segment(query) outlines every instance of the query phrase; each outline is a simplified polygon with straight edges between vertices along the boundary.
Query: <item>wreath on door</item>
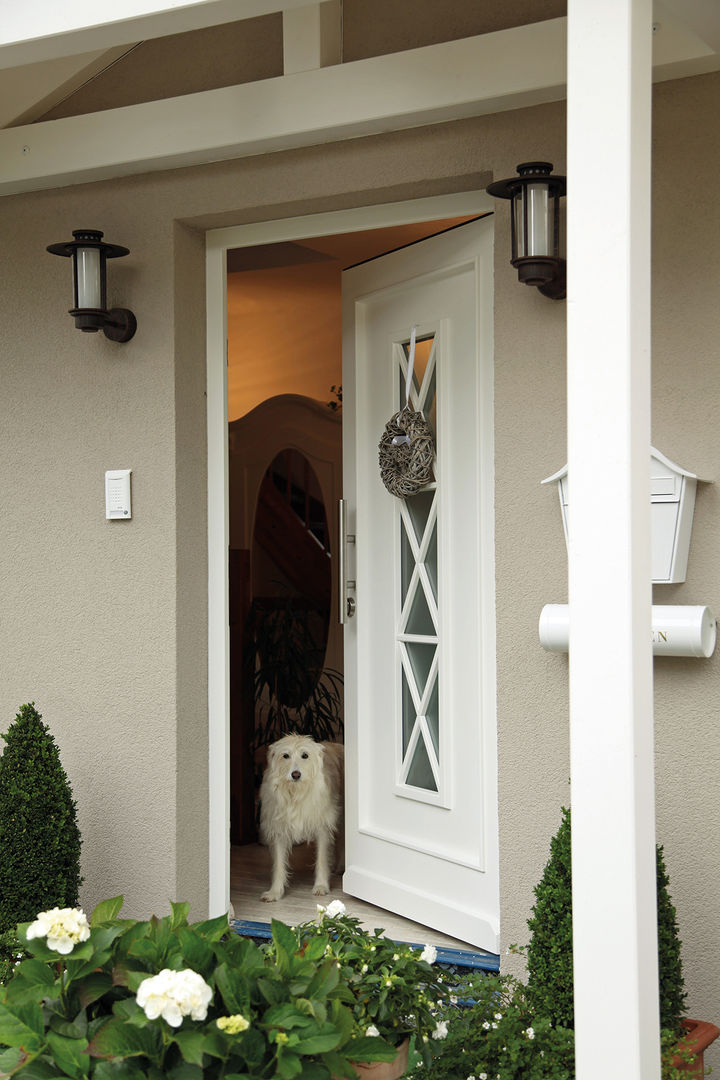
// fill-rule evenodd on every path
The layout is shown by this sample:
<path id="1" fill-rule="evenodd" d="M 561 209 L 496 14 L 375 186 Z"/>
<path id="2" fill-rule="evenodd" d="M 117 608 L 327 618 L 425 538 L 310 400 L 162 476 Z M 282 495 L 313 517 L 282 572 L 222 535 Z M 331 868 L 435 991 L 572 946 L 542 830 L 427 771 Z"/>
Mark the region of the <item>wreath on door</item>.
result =
<path id="1" fill-rule="evenodd" d="M 416 331 L 417 327 L 413 327 L 411 333 L 406 384 L 406 405 L 393 415 L 387 423 L 378 448 L 381 481 L 392 495 L 401 498 L 411 497 L 432 481 L 435 452 L 434 438 L 431 428 L 421 413 L 410 408 L 410 391 L 413 377 Z"/>
<path id="2" fill-rule="evenodd" d="M 379 444 L 379 460 L 381 480 L 388 491 L 396 497 L 405 498 L 412 496 L 432 481 L 435 450 L 432 431 L 422 415 L 406 406 L 392 417 L 387 423 Z"/>

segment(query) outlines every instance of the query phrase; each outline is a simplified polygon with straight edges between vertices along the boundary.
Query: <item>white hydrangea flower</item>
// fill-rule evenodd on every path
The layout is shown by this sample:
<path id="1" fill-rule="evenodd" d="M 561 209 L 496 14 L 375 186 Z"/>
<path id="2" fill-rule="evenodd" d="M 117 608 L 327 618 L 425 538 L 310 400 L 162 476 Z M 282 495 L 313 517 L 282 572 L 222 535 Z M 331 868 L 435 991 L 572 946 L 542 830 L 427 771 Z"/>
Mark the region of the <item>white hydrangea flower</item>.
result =
<path id="1" fill-rule="evenodd" d="M 369 1037 L 376 1037 L 380 1035 L 380 1033 L 378 1029 L 375 1025 L 371 1024 L 366 1028 L 365 1035 Z"/>
<path id="2" fill-rule="evenodd" d="M 342 901 L 338 900 L 333 900 L 327 907 L 325 914 L 328 918 L 333 918 L 346 914 L 346 907 Z"/>
<path id="3" fill-rule="evenodd" d="M 420 955 L 420 960 L 432 964 L 434 963 L 437 957 L 437 950 L 435 946 L 428 944 L 426 944 Z"/>
<path id="4" fill-rule="evenodd" d="M 432 1038 L 435 1040 L 442 1040 L 446 1038 L 448 1033 L 448 1021 L 439 1021 L 436 1025 L 435 1029 L 432 1033 Z"/>
<path id="5" fill-rule="evenodd" d="M 66 956 L 73 950 L 75 944 L 88 940 L 90 936 L 90 928 L 85 914 L 80 908 L 66 908 L 60 909 L 56 907 L 48 911 L 40 912 L 34 922 L 27 929 L 27 939 L 46 937 L 48 947 Z"/>
<path id="6" fill-rule="evenodd" d="M 173 1027 L 179 1027 L 184 1017 L 189 1016 L 195 1020 L 206 1020 L 208 1006 L 212 998 L 212 990 L 200 975 L 190 969 L 179 971 L 165 969 L 157 975 L 149 977 L 141 983 L 136 996 L 137 1002 L 150 1020 L 155 1019 L 160 1016 Z"/>

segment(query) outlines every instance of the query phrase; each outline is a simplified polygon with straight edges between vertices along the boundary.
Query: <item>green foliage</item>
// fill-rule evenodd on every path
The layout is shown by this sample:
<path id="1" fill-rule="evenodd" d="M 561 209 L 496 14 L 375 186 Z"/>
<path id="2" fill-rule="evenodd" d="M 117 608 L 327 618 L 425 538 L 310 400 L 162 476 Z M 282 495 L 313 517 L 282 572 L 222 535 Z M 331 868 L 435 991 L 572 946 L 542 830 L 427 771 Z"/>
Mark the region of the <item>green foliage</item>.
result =
<path id="1" fill-rule="evenodd" d="M 329 389 L 334 396 L 334 400 L 329 401 L 326 403 L 329 409 L 335 412 L 341 411 L 342 407 L 342 385 L 337 386 L 333 385 Z"/>
<path id="2" fill-rule="evenodd" d="M 443 1014 L 449 1022 L 449 1033 L 438 1054 L 422 1074 L 424 1080 L 565 1080 L 575 1080 L 574 1030 L 553 1025 L 547 1017 L 539 1016 L 528 1001 L 527 987 L 511 976 L 476 975 L 469 978 L 467 987 L 458 989 L 458 994 L 471 1001 L 470 1005 L 456 1005 Z M 696 1060 L 691 1052 L 678 1043 L 676 1034 L 664 1029 L 661 1036 L 662 1080 L 687 1080 L 689 1068 Z M 619 1068 L 618 1076 L 625 1075 Z"/>
<path id="3" fill-rule="evenodd" d="M 253 602 L 248 621 L 248 632 L 251 645 L 248 655 L 252 670 L 254 693 L 257 710 L 256 745 L 261 746 L 271 743 L 290 732 L 311 736 L 316 741 L 332 741 L 341 737 L 343 729 L 342 689 L 343 681 L 341 672 L 323 667 L 325 651 L 324 617 L 303 605 L 297 598 L 285 597 L 269 608 L 259 601 Z"/>
<path id="4" fill-rule="evenodd" d="M 571 828 L 570 810 L 563 808 L 561 825 L 551 843 L 550 858 L 540 881 L 535 889 L 536 902 L 528 924 L 532 937 L 527 949 L 528 1000 L 538 1014 L 548 1017 L 554 1024 L 572 1028 L 574 1024 L 572 950 Z M 662 848 L 657 847 L 657 894 L 660 1024 L 676 1038 L 682 1030 L 680 1021 L 684 1014 L 685 995 L 681 958 L 681 948 L 675 910 L 668 891 L 669 881 L 664 862 Z"/>
<path id="5" fill-rule="evenodd" d="M 534 891 L 536 901 L 528 925 L 532 938 L 526 949 L 528 978 L 528 1001 L 538 1014 L 550 1018 L 554 1023 L 569 1028 L 574 1026 L 572 934 L 571 823 L 569 810 L 562 807 L 562 822 L 550 845 L 550 857 L 542 876 Z"/>
<path id="6" fill-rule="evenodd" d="M 14 930 L 10 930 L 0 935 L 0 985 L 5 984 L 12 975 L 16 964 L 25 954 Z"/>
<path id="7" fill-rule="evenodd" d="M 496 1080 L 570 1080 L 575 1076 L 573 1031 L 553 1026 L 547 1018 L 537 1016 L 527 999 L 526 988 L 511 976 L 484 975 L 476 978 L 469 991 L 473 1004 L 466 1008 L 455 1008 L 455 1016 L 450 1020 L 448 1036 L 438 1055 L 423 1075 L 424 1080 L 463 1080 L 467 1077 L 479 1078 L 484 1076 Z"/>
<path id="8" fill-rule="evenodd" d="M 508 976 L 478 979 L 465 993 L 472 1003 L 449 1018 L 449 1035 L 423 1080 L 438 1080 L 575 1080 L 574 1054 L 572 960 L 571 827 L 570 812 L 563 808 L 561 825 L 551 843 L 550 859 L 535 890 L 536 903 L 528 923 L 533 938 L 525 949 L 512 946 L 510 950 L 527 954 L 528 986 Z M 668 880 L 661 848 L 657 848 L 657 888 L 662 1080 L 682 1080 L 695 1060 L 691 1051 L 683 1045 L 681 1020 L 685 1002 L 676 916 L 668 892 Z M 613 1039 L 612 1031 L 598 1036 Z"/>
<path id="9" fill-rule="evenodd" d="M 321 942 L 327 942 L 325 955 L 335 959 L 343 986 L 343 999 L 351 1009 L 356 1027 L 363 1033 L 374 1029 L 392 1045 L 397 1045 L 406 1037 L 414 1035 L 416 1047 L 426 1065 L 431 1060 L 432 1052 L 445 1036 L 444 1028 L 438 1028 L 439 1014 L 448 999 L 450 989 L 446 973 L 434 963 L 436 951 L 428 946 L 422 951 L 384 936 L 381 928 L 369 933 L 361 927 L 359 920 L 344 913 L 331 916 L 332 904 L 320 923 L 303 923 L 296 929 L 299 939 L 307 950 L 316 953 Z"/>
<path id="10" fill-rule="evenodd" d="M 71 952 L 64 956 L 49 946 L 50 938 L 34 936 L 38 923 L 18 926 L 18 936 L 30 957 L 20 962 L 8 984 L 0 990 L 0 1073 L 29 1080 L 66 1076 L 74 1080 L 161 1080 L 162 1076 L 177 1080 L 277 1078 L 284 1080 L 356 1080 L 351 1061 L 389 1061 L 395 1057 L 396 1047 L 380 1036 L 367 1036 L 355 984 L 349 984 L 361 957 L 354 954 L 356 932 L 331 920 L 296 930 L 273 920 L 271 942 L 263 947 L 229 932 L 226 917 L 189 925 L 186 904 L 173 904 L 171 915 L 142 922 L 119 919 L 122 898 L 112 899 L 96 907 L 83 941 L 77 934 Z M 149 1001 L 141 1007 L 136 996 L 145 980 L 160 973 L 184 973 L 191 968 L 208 986 L 210 1002 L 193 1017 L 189 1003 L 179 1024 L 173 1025 Z M 429 986 L 437 978 L 433 968 L 413 955 L 416 984 Z M 412 982 L 409 957 L 395 968 L 407 968 L 408 1001 Z"/>
<path id="11" fill-rule="evenodd" d="M 675 909 L 668 890 L 669 880 L 664 861 L 663 847 L 658 846 L 656 850 L 657 860 L 657 914 L 658 924 L 660 1007 L 661 1027 L 677 1035 L 682 1031 L 681 1020 L 686 1015 L 685 1008 L 686 994 L 684 988 L 681 954 L 681 945 Z"/>
<path id="12" fill-rule="evenodd" d="M 4 739 L 6 743 L 0 764 L 0 934 L 12 929 L 18 922 L 31 919 L 42 909 L 76 905 L 80 883 L 80 835 L 76 820 L 76 805 L 53 738 L 33 704 L 25 704 L 20 710 Z"/>

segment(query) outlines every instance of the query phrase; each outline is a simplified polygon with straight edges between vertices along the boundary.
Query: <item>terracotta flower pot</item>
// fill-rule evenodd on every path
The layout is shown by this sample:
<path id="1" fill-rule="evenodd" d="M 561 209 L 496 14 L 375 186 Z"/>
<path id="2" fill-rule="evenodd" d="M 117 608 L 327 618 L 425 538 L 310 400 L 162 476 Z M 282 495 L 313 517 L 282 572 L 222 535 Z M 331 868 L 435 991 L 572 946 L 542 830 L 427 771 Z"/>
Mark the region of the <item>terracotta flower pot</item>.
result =
<path id="1" fill-rule="evenodd" d="M 682 1040 L 682 1046 L 696 1056 L 692 1064 L 683 1061 L 678 1057 L 673 1059 L 674 1066 L 685 1072 L 691 1077 L 703 1078 L 704 1074 L 704 1051 L 720 1034 L 720 1028 L 710 1023 L 691 1019 L 687 1019 L 682 1022 L 687 1034 Z"/>
<path id="2" fill-rule="evenodd" d="M 399 1046 L 396 1058 L 391 1062 L 353 1063 L 353 1067 L 360 1080 L 398 1080 L 405 1074 L 408 1065 L 409 1047 L 409 1039 L 405 1039 Z"/>

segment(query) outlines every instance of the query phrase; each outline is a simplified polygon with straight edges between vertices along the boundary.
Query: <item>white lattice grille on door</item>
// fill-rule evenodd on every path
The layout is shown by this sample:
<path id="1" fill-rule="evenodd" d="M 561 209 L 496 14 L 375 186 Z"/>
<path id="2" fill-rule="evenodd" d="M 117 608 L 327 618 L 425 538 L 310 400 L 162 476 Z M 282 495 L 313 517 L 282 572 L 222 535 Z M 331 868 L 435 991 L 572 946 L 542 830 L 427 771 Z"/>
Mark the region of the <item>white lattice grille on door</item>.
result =
<path id="1" fill-rule="evenodd" d="M 433 482 L 411 498 L 398 501 L 400 520 L 400 589 L 397 639 L 401 689 L 400 732 L 401 755 L 400 784 L 430 793 L 440 793 L 439 633 L 437 483 Z M 432 428 L 437 447 L 437 337 L 431 334 L 420 337 L 415 346 L 413 378 L 410 393 L 410 406 L 423 415 Z M 409 350 L 409 342 L 395 346 L 401 402 L 405 400 Z"/>

